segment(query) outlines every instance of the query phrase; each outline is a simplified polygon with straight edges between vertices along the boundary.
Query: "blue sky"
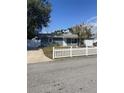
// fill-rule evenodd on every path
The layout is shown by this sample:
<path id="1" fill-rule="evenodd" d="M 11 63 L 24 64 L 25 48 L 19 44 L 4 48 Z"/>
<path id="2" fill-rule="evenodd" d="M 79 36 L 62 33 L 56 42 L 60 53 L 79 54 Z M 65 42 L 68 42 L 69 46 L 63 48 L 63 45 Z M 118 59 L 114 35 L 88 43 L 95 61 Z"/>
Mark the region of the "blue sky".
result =
<path id="1" fill-rule="evenodd" d="M 91 18 L 95 16 L 97 16 L 97 0 L 50 0 L 50 1 L 52 5 L 51 20 L 51 22 L 47 28 L 43 29 L 42 33 L 43 32 L 52 32 L 58 29 L 65 29 L 69 27 L 73 26 L 77 24 L 79 24 L 86 21 Z"/>

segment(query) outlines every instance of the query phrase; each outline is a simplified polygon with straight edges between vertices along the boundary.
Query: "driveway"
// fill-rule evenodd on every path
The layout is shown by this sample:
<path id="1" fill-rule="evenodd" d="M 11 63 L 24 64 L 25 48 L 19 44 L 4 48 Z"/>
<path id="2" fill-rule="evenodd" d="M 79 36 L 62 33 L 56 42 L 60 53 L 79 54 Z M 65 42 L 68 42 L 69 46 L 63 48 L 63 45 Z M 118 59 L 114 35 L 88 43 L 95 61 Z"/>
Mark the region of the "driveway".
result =
<path id="1" fill-rule="evenodd" d="M 44 62 L 51 61 L 53 60 L 49 58 L 45 56 L 45 55 L 42 49 L 37 49 L 39 50 L 31 50 L 27 51 L 27 63 L 33 63 Z"/>
<path id="2" fill-rule="evenodd" d="M 26 93 L 97 93 L 97 60 L 96 56 L 87 56 L 82 57 L 76 57 L 70 58 L 58 59 L 54 61 L 50 62 L 38 63 L 32 64 L 28 64 L 27 67 L 27 88 L 28 92 Z"/>

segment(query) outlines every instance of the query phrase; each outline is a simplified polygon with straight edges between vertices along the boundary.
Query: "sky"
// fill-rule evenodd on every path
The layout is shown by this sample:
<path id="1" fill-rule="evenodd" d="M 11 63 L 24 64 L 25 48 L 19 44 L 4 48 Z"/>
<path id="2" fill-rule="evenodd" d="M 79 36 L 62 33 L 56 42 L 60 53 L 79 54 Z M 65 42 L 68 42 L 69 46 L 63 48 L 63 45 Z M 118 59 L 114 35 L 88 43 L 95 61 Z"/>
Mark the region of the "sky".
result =
<path id="1" fill-rule="evenodd" d="M 66 29 L 73 26 L 77 24 L 80 24 L 87 21 L 89 19 L 93 17 L 96 17 L 97 15 L 97 0 L 50 0 L 50 1 L 52 5 L 52 9 L 50 21 L 51 19 L 51 21 L 48 26 L 48 27 L 42 30 L 42 32 L 46 33 L 53 32 L 56 30 L 61 29 Z"/>

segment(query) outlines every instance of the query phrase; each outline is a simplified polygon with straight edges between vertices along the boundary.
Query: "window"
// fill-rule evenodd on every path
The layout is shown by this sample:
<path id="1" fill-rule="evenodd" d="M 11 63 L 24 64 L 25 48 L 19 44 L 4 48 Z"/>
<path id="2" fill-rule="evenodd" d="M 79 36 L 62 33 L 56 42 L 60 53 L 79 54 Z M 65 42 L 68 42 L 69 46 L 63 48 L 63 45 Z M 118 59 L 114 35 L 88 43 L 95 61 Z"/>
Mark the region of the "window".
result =
<path id="1" fill-rule="evenodd" d="M 71 43 L 71 39 L 67 39 L 67 43 L 70 44 Z"/>
<path id="2" fill-rule="evenodd" d="M 72 43 L 77 43 L 77 39 L 72 39 Z"/>

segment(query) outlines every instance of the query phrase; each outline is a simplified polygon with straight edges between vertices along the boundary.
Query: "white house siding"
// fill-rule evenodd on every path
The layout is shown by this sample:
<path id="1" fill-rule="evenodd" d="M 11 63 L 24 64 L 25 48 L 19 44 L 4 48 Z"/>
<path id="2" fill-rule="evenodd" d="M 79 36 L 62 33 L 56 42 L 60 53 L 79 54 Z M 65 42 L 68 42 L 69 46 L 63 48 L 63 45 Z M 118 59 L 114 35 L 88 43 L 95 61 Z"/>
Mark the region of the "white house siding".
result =
<path id="1" fill-rule="evenodd" d="M 63 41 L 63 46 L 67 46 L 67 40 L 65 38 Z"/>
<path id="2" fill-rule="evenodd" d="M 85 46 L 92 47 L 94 42 L 94 40 L 84 40 L 84 42 Z"/>
<path id="3" fill-rule="evenodd" d="M 58 45 L 63 45 L 63 41 L 56 41 L 58 40 L 54 41 L 54 42 L 60 44 Z"/>
<path id="4" fill-rule="evenodd" d="M 52 41 L 59 44 L 59 45 L 63 45 L 63 40 L 61 38 L 57 38 Z"/>

